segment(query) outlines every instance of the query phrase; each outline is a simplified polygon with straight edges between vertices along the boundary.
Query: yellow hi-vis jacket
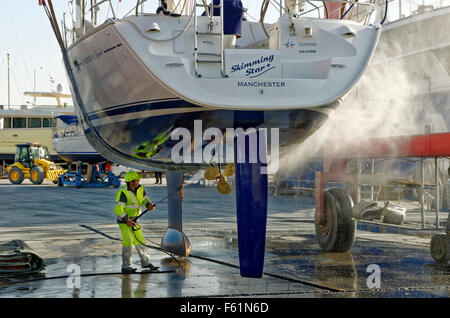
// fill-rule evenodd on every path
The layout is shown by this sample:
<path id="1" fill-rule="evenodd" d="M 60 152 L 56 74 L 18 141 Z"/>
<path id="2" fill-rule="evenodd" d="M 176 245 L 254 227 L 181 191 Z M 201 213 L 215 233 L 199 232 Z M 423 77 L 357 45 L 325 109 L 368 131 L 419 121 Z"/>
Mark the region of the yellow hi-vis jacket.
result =
<path id="1" fill-rule="evenodd" d="M 137 188 L 135 193 L 126 187 L 122 188 L 117 192 L 116 197 L 115 214 L 117 215 L 117 219 L 118 223 L 125 223 L 128 218 L 135 217 L 140 215 L 142 208 L 147 206 L 150 201 L 144 190 L 143 186 L 141 185 Z"/>

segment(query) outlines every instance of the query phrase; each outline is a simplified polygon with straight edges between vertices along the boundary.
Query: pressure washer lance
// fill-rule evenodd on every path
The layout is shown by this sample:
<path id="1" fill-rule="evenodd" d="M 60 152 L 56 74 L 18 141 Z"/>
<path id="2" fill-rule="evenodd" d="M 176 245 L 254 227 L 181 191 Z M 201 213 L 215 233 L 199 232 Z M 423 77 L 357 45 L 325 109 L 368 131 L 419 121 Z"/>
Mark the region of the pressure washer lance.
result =
<path id="1" fill-rule="evenodd" d="M 193 175 L 186 185 L 185 185 L 184 178 L 184 174 L 183 177 L 182 182 L 180 186 L 172 192 L 167 195 L 160 200 L 153 204 L 152 205 L 154 208 L 159 204 L 163 202 L 169 198 L 171 196 L 179 191 L 185 186 L 188 186 L 198 179 L 200 177 L 201 179 L 202 175 L 201 170 L 200 171 Z M 137 216 L 132 218 L 129 218 L 134 222 L 135 222 L 141 217 L 149 211 L 147 208 L 144 212 Z"/>
<path id="2" fill-rule="evenodd" d="M 181 189 L 182 185 L 179 187 L 174 191 L 166 196 L 162 199 L 158 201 L 154 204 L 152 202 L 152 207 L 155 208 L 156 208 L 156 206 L 168 199 L 171 195 L 176 193 L 177 192 Z M 130 218 L 133 222 L 137 222 L 137 220 L 145 214 L 151 210 L 147 209 L 139 215 L 135 217 Z"/>
<path id="3" fill-rule="evenodd" d="M 169 198 L 169 197 L 177 192 L 182 188 L 184 184 L 182 183 L 177 189 L 170 193 L 160 200 L 158 201 L 154 204 L 152 203 L 153 208 L 157 208 L 155 207 Z M 138 219 L 151 210 L 147 209 L 139 215 L 135 217 L 131 217 L 130 219 L 134 222 L 136 223 Z"/>

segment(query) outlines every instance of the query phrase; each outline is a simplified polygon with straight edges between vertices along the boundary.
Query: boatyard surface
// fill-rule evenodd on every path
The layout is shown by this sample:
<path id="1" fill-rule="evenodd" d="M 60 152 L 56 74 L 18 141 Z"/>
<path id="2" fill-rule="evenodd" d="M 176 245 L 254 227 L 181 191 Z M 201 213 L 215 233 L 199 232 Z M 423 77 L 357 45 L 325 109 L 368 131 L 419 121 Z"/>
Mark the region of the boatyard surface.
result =
<path id="1" fill-rule="evenodd" d="M 62 187 L 49 183 L 37 186 L 26 181 L 21 185 L 11 185 L 8 180 L 0 180 L 0 194 L 2 217 L 0 221 L 0 242 L 22 240 L 44 259 L 47 265 L 43 273 L 31 275 L 4 275 L 0 277 L 0 297 L 53 298 L 114 298 L 149 297 L 156 298 L 179 297 L 260 297 L 266 298 L 331 297 L 448 297 L 450 292 L 450 267 L 436 265 L 429 252 L 430 238 L 435 231 L 416 231 L 399 228 L 387 228 L 372 224 L 359 223 L 354 246 L 350 253 L 326 253 L 321 251 L 314 237 L 314 197 L 270 196 L 264 274 L 261 279 L 240 277 L 238 252 L 234 193 L 227 196 L 218 194 L 216 188 L 193 185 L 184 188 L 183 229 L 192 244 L 191 256 L 186 259 L 174 259 L 158 250 L 150 250 L 152 263 L 160 267 L 162 272 L 130 275 L 120 274 L 121 258 L 121 242 L 110 238 L 120 239 L 120 231 L 115 221 L 114 206 L 116 189 L 110 188 L 95 189 Z M 167 202 L 163 201 L 152 213 L 140 219 L 148 245 L 158 245 L 167 227 Z M 142 182 L 154 203 L 165 197 L 167 193 L 165 185 L 153 185 L 154 179 L 143 179 Z M 140 262 L 134 250 L 133 263 L 139 268 Z M 79 268 L 79 282 L 74 277 L 74 268 Z M 104 237 L 88 228 L 97 229 L 111 238 Z M 441 212 L 441 220 L 446 219 L 447 213 Z M 412 208 L 409 217 L 415 217 Z"/>

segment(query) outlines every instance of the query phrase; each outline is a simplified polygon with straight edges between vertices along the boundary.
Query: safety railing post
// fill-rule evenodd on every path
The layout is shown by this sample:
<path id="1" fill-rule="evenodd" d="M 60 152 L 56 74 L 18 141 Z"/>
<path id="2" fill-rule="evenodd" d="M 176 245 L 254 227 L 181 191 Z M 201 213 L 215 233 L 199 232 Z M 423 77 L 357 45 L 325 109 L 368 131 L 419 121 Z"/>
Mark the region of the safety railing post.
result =
<path id="1" fill-rule="evenodd" d="M 425 158 L 421 157 L 420 162 L 420 172 L 421 170 L 420 176 L 421 182 L 420 186 L 421 192 L 421 221 L 422 229 L 425 229 L 425 224 L 424 205 L 424 197 L 425 199 L 424 190 L 424 159 Z"/>
<path id="2" fill-rule="evenodd" d="M 438 159 L 439 158 L 435 157 L 435 201 L 436 221 L 436 229 L 439 229 L 439 213 L 440 197 L 439 199 L 440 193 L 439 181 L 438 170 Z"/>
<path id="3" fill-rule="evenodd" d="M 83 35 L 85 34 L 85 4 L 84 0 L 82 0 L 81 3 L 81 27 Z"/>
<path id="4" fill-rule="evenodd" d="M 109 1 L 111 11 L 115 20 L 117 19 L 113 6 L 111 2 L 111 0 L 107 0 Z"/>
<path id="5" fill-rule="evenodd" d="M 374 175 L 375 173 L 375 161 L 372 157 L 371 159 L 371 174 Z M 375 186 L 371 185 L 371 193 L 370 191 L 371 195 L 370 197 L 372 202 L 373 200 L 374 202 L 374 187 Z"/>
<path id="6" fill-rule="evenodd" d="M 198 68 L 198 62 L 197 64 L 198 56 L 198 48 L 197 29 L 197 23 L 198 25 L 197 16 L 197 0 L 194 0 L 194 29 L 193 33 L 194 37 L 194 63 L 195 73 L 197 77 L 199 77 Z"/>
<path id="7" fill-rule="evenodd" d="M 220 50 L 221 54 L 221 76 L 223 77 L 225 76 L 224 59 L 224 9 L 223 0 L 220 0 L 220 6 L 221 24 L 221 41 L 220 39 L 221 46 Z"/>

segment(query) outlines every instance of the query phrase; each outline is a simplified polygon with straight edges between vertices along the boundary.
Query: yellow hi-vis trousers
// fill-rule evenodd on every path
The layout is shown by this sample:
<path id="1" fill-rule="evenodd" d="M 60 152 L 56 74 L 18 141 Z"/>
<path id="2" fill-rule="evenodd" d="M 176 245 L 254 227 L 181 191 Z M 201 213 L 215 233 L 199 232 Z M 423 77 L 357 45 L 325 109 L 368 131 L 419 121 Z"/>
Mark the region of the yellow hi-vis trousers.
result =
<path id="1" fill-rule="evenodd" d="M 119 226 L 121 231 L 122 237 L 122 246 L 127 247 L 131 247 L 132 245 L 136 246 L 140 244 L 146 244 L 142 229 L 137 230 L 133 232 L 132 228 L 127 226 L 128 225 L 120 223 Z"/>
<path id="2" fill-rule="evenodd" d="M 132 244 L 134 245 L 138 253 L 139 257 L 141 261 L 141 266 L 144 267 L 150 264 L 150 256 L 146 247 L 141 244 L 145 244 L 145 240 L 144 238 L 142 229 L 137 230 L 133 232 L 132 228 L 127 226 L 126 224 L 118 224 L 121 230 L 122 236 L 122 268 L 129 268 L 132 263 Z"/>

